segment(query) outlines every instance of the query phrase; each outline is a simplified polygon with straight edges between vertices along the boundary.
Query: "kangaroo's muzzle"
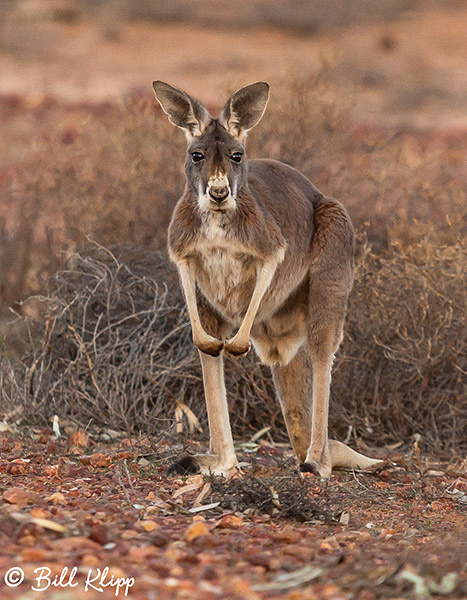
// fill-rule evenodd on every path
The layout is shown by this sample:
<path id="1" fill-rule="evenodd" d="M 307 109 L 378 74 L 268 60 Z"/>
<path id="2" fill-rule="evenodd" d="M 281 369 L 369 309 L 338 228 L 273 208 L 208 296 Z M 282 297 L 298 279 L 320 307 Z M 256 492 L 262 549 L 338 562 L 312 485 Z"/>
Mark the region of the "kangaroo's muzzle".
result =
<path id="1" fill-rule="evenodd" d="M 226 175 L 220 175 L 210 178 L 208 182 L 206 191 L 209 198 L 217 204 L 221 204 L 228 199 L 231 194 L 231 191 L 228 179 Z"/>
<path id="2" fill-rule="evenodd" d="M 210 187 L 208 191 L 209 195 L 211 199 L 218 203 L 222 203 L 230 194 L 229 188 L 224 186 L 220 187 Z"/>

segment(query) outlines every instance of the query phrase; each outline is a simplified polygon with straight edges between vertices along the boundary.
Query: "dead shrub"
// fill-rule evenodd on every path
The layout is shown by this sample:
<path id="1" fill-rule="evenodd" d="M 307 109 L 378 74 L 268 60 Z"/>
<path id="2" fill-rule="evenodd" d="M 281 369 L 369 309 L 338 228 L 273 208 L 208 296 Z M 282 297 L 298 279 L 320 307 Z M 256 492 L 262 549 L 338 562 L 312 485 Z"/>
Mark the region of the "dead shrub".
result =
<path id="1" fill-rule="evenodd" d="M 420 224 L 417 242 L 409 245 L 395 244 L 387 256 L 381 256 L 366 246 L 357 266 L 356 282 L 351 296 L 346 336 L 337 362 L 333 388 L 332 423 L 343 433 L 343 424 L 350 425 L 372 442 L 385 443 L 408 439 L 413 433 L 419 433 L 426 444 L 433 449 L 461 447 L 465 442 L 465 427 L 467 420 L 467 289 L 465 283 L 467 252 L 461 236 L 454 233 L 450 244 L 442 243 L 439 236 Z"/>
<path id="2" fill-rule="evenodd" d="M 31 340 L 23 360 L 14 364 L 4 358 L 1 373 L 2 405 L 6 413 L 21 405 L 27 422 L 48 420 L 53 414 L 74 419 L 81 424 L 92 423 L 154 434 L 168 431 L 178 402 L 188 405 L 204 424 L 206 419 L 200 369 L 185 310 L 174 272 L 164 257 L 123 245 L 108 250 L 101 247 L 73 256 L 68 268 L 55 274 L 55 289 L 43 301 L 45 312 L 41 337 Z M 437 235 L 420 229 L 417 242 L 407 246 L 394 244 L 386 257 L 376 253 L 365 243 L 358 261 L 356 282 L 352 293 L 344 343 L 337 357 L 332 387 L 331 432 L 341 438 L 348 434 L 377 445 L 407 441 L 413 433 L 420 433 L 429 450 L 458 449 L 465 443 L 467 350 L 465 269 L 466 249 L 455 231 L 449 244 L 441 244 Z M 286 439 L 285 429 L 268 370 L 251 354 L 237 364 L 227 359 L 227 382 L 233 430 L 242 437 L 271 424 L 275 438 Z"/>
<path id="3" fill-rule="evenodd" d="M 4 357 L 2 376 L 2 405 L 6 412 L 17 411 L 19 404 L 28 421 L 44 422 L 54 414 L 68 417 L 82 424 L 91 422 L 129 431 L 142 430 L 155 434 L 166 431 L 173 422 L 178 401 L 189 405 L 198 416 L 205 417 L 201 377 L 197 353 L 191 342 L 191 332 L 176 276 L 166 258 L 128 245 L 121 245 L 111 249 L 98 248 L 71 256 L 67 269 L 54 275 L 54 292 L 40 299 L 40 335 L 30 336 L 23 359 L 12 364 Z M 249 372 L 248 363 L 238 367 L 230 360 L 228 371 L 233 382 L 233 406 L 236 416 L 234 425 L 240 430 L 253 432 L 262 418 L 270 419 L 276 411 L 266 408 L 266 400 L 272 393 L 270 380 L 256 366 L 254 372 Z M 251 404 L 259 397 L 264 405 L 250 424 Z"/>
<path id="4" fill-rule="evenodd" d="M 288 519 L 302 523 L 309 522 L 324 522 L 328 523 L 337 522 L 336 516 L 322 497 L 318 503 L 310 499 L 309 483 L 294 470 L 295 462 L 290 460 L 284 462 L 274 473 L 273 477 L 266 477 L 253 471 L 240 478 L 236 477 L 226 481 L 218 477 L 211 478 L 212 494 L 212 501 L 219 501 L 222 509 L 238 512 L 254 509 L 258 514 L 267 514 L 282 519 Z"/>

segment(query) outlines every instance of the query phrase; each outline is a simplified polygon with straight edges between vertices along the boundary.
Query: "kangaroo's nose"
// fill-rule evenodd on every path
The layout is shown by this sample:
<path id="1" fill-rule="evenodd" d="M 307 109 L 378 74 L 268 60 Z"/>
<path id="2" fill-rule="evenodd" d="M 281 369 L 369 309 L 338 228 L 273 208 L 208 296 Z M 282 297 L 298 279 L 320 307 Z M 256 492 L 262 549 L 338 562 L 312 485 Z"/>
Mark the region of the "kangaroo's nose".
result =
<path id="1" fill-rule="evenodd" d="M 209 189 L 209 194 L 212 199 L 219 203 L 223 201 L 228 196 L 229 192 L 227 187 L 225 186 L 211 186 Z"/>

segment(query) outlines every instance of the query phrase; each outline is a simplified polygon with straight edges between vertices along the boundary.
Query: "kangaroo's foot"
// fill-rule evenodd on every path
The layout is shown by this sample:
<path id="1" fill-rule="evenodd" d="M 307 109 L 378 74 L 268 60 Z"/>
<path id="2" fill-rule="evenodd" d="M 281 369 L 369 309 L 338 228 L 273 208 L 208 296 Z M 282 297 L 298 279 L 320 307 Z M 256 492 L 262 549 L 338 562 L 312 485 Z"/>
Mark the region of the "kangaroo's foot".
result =
<path id="1" fill-rule="evenodd" d="M 324 448 L 314 449 L 315 448 L 310 448 L 307 454 L 305 461 L 300 464 L 300 470 L 303 472 L 308 472 L 316 474 L 323 478 L 327 478 L 330 477 L 332 470 L 332 460 L 327 443 Z"/>
<path id="2" fill-rule="evenodd" d="M 343 468 L 364 470 L 373 467 L 372 466 L 385 462 L 379 459 L 373 459 L 357 452 L 341 442 L 334 440 L 329 440 L 329 449 L 333 468 Z"/>
<path id="3" fill-rule="evenodd" d="M 238 462 L 235 455 L 221 460 L 216 455 L 206 454 L 199 454 L 197 455 L 184 455 L 176 462 L 169 467 L 167 473 L 171 475 L 186 475 L 200 472 L 204 475 L 211 475 L 227 477 L 237 466 Z"/>
<path id="4" fill-rule="evenodd" d="M 325 478 L 329 478 L 333 468 L 365 470 L 385 461 L 371 458 L 357 452 L 341 442 L 334 440 L 329 440 L 328 448 L 318 453 L 309 450 L 305 462 L 300 463 L 300 470 L 303 472 L 310 472 Z"/>
<path id="5" fill-rule="evenodd" d="M 224 346 L 223 340 L 213 337 L 205 333 L 202 337 L 194 336 L 193 341 L 195 345 L 200 351 L 204 353 L 215 357 L 219 356 Z"/>

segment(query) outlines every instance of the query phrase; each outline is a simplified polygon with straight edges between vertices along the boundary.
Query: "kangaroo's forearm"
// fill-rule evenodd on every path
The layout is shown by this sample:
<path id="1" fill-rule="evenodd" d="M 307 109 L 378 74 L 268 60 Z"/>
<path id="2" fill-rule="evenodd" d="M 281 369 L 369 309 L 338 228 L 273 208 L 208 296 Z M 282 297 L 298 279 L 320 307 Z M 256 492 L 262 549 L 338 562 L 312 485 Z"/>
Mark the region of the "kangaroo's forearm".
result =
<path id="1" fill-rule="evenodd" d="M 244 317 L 239 329 L 234 337 L 225 344 L 225 349 L 234 356 L 243 354 L 247 352 L 250 346 L 250 333 L 260 305 L 263 298 L 274 276 L 278 263 L 275 259 L 274 261 L 268 261 L 258 268 L 257 277 L 253 293 Z"/>
<path id="2" fill-rule="evenodd" d="M 223 348 L 223 341 L 213 337 L 206 332 L 203 327 L 201 321 L 198 308 L 196 294 L 196 280 L 194 272 L 188 261 L 181 261 L 176 264 L 179 271 L 181 283 L 187 306 L 192 329 L 193 341 L 196 346 L 203 352 L 212 356 L 218 356 Z"/>
<path id="3" fill-rule="evenodd" d="M 203 332 L 201 323 L 196 298 L 196 282 L 193 270 L 190 267 L 187 261 L 181 261 L 176 264 L 179 272 L 182 289 L 185 297 L 186 302 L 193 333 L 193 335 Z"/>
<path id="4" fill-rule="evenodd" d="M 277 266 L 276 261 L 265 264 L 258 269 L 256 284 L 246 313 L 237 334 L 240 334 L 240 336 L 249 338 L 251 329 L 259 308 L 261 302 L 274 276 Z"/>

